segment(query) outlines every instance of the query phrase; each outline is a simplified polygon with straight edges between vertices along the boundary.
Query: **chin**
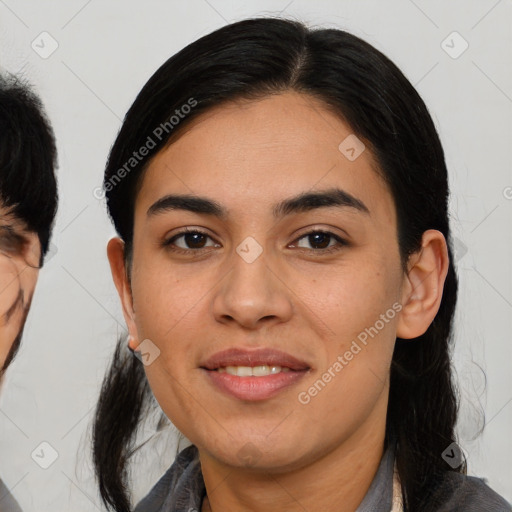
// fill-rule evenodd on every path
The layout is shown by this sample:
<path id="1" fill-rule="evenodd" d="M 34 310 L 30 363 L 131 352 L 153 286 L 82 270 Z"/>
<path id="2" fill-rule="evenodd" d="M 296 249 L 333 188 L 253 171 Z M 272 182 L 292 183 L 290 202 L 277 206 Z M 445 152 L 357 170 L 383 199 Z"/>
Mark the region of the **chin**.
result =
<path id="1" fill-rule="evenodd" d="M 245 439 L 241 439 L 233 440 L 231 437 L 224 442 L 219 442 L 211 443 L 211 438 L 204 446 L 211 456 L 224 464 L 229 466 L 275 473 L 280 473 L 292 470 L 301 466 L 304 455 L 297 452 L 297 446 L 300 442 L 293 443 L 289 436 L 288 439 L 291 444 L 287 446 L 277 443 L 273 440 L 265 439 L 251 439 L 248 435 Z M 276 444 L 281 448 L 276 451 Z"/>

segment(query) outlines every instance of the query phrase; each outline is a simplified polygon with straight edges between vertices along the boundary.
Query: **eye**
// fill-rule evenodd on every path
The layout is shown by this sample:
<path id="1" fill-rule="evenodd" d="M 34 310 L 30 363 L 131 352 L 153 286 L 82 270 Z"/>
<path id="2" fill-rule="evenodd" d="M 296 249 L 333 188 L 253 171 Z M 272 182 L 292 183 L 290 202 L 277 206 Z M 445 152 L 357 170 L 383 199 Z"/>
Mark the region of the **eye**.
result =
<path id="1" fill-rule="evenodd" d="M 6 255 L 16 255 L 21 254 L 24 248 L 25 243 L 25 239 L 20 235 L 16 233 L 11 229 L 4 227 L 0 227 L 0 251 Z"/>
<path id="2" fill-rule="evenodd" d="M 173 252 L 177 253 L 188 254 L 212 247 L 222 247 L 216 242 L 206 233 L 197 229 L 185 229 L 163 242 L 163 246 Z M 307 233 L 298 238 L 296 243 L 290 245 L 296 247 L 320 253 L 328 253 L 339 250 L 343 247 L 350 245 L 344 239 L 330 232 L 319 230 L 315 230 Z"/>
<path id="3" fill-rule="evenodd" d="M 185 253 L 210 247 L 220 247 L 209 235 L 199 230 L 193 229 L 186 229 L 168 239 L 164 242 L 164 246 L 173 251 Z M 206 243 L 209 239 L 212 243 Z"/>
<path id="4" fill-rule="evenodd" d="M 349 245 L 346 241 L 338 236 L 330 232 L 318 230 L 311 231 L 301 236 L 295 246 L 319 252 L 330 252 L 341 249 L 344 246 Z"/>

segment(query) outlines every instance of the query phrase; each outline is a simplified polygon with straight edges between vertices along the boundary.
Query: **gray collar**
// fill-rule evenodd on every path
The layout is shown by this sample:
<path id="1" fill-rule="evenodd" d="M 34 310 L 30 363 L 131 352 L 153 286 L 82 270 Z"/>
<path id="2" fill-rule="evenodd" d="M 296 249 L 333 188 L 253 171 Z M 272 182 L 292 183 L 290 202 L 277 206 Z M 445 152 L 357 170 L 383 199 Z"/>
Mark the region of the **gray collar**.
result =
<path id="1" fill-rule="evenodd" d="M 206 493 L 197 447 L 191 445 L 180 452 L 172 466 L 143 500 L 135 507 L 135 512 L 189 512 L 193 510 L 199 512 Z M 375 476 L 366 495 L 356 512 L 389 512 L 392 507 L 394 457 L 394 443 L 390 443 L 382 458 Z"/>

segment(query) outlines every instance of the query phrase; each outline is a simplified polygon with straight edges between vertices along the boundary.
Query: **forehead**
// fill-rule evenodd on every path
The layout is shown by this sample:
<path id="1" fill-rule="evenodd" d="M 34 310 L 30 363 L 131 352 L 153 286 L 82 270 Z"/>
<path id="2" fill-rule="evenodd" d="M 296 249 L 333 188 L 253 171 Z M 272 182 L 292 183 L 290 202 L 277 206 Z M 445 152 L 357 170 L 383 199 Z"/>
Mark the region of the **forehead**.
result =
<path id="1" fill-rule="evenodd" d="M 263 209 L 285 197 L 309 191 L 334 187 L 341 188 L 360 199 L 383 220 L 394 223 L 394 203 L 388 188 L 380 176 L 373 155 L 353 133 L 349 125 L 332 112 L 320 101 L 310 96 L 293 92 L 287 92 L 252 101 L 244 100 L 222 104 L 199 116 L 191 122 L 175 141 L 156 155 L 146 171 L 137 200 L 136 211 L 146 211 L 152 203 L 167 193 L 180 193 L 214 197 L 234 210 L 243 211 Z M 360 144 L 355 149 L 362 152 L 354 159 L 349 159 L 343 151 L 346 142 Z"/>

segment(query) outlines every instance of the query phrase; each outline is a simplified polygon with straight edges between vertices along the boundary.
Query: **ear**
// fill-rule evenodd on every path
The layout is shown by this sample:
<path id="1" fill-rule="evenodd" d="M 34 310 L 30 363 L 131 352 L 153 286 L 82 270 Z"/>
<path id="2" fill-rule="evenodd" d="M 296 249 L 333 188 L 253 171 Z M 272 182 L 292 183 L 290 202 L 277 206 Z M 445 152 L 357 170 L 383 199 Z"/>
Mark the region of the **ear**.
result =
<path id="1" fill-rule="evenodd" d="M 446 241 L 443 234 L 437 230 L 428 230 L 423 233 L 421 249 L 410 256 L 408 264 L 408 272 L 404 279 L 404 285 L 402 289 L 402 308 L 397 324 L 397 337 L 404 339 L 412 339 L 424 334 L 434 319 L 439 309 L 442 297 L 444 284 L 449 266 L 449 259 Z"/>
<path id="2" fill-rule="evenodd" d="M 122 303 L 123 313 L 130 335 L 129 340 L 129 346 L 132 350 L 136 349 L 139 343 L 137 329 L 135 321 L 135 312 L 133 306 L 133 302 L 130 283 L 124 257 L 125 245 L 121 238 L 115 237 L 110 240 L 107 246 L 107 253 L 110 265 L 113 280 Z"/>

